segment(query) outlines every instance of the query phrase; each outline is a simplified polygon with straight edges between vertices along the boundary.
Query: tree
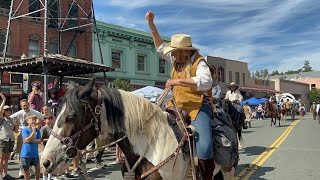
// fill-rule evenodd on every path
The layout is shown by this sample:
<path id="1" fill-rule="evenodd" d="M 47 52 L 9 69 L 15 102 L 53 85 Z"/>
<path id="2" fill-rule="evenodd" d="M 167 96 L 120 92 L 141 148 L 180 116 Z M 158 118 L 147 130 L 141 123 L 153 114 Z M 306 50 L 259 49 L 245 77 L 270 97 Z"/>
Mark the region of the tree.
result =
<path id="1" fill-rule="evenodd" d="M 310 62 L 307 60 L 305 60 L 304 65 L 302 71 L 304 72 L 308 72 L 312 71 L 312 67 L 310 66 Z"/>
<path id="2" fill-rule="evenodd" d="M 281 74 L 277 71 L 279 70 L 274 70 L 276 71 L 272 71 L 271 75 L 270 73 L 271 76 L 279 75 Z"/>
<path id="3" fill-rule="evenodd" d="M 257 70 L 256 69 L 255 76 L 256 77 L 260 77 L 260 72 Z"/>
<path id="4" fill-rule="evenodd" d="M 263 72 L 263 77 L 267 77 L 269 74 L 269 73 L 267 69 L 264 69 Z"/>
<path id="5" fill-rule="evenodd" d="M 260 72 L 260 77 L 264 77 L 263 74 L 264 74 L 264 70 L 261 69 Z"/>
<path id="6" fill-rule="evenodd" d="M 132 91 L 132 88 L 128 80 L 116 79 L 113 81 L 113 87 L 117 89 L 121 89 L 127 91 Z"/>
<path id="7" fill-rule="evenodd" d="M 317 89 L 313 89 L 309 91 L 308 96 L 310 102 L 316 102 L 320 100 L 320 94 L 318 90 Z"/>

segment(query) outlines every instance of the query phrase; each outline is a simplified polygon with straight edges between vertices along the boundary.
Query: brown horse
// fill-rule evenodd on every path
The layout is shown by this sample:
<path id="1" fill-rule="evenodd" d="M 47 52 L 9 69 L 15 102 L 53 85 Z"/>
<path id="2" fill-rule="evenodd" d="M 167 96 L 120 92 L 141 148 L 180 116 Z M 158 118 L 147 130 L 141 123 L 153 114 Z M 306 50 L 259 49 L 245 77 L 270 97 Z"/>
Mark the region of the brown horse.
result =
<path id="1" fill-rule="evenodd" d="M 287 117 L 289 113 L 287 109 L 286 110 L 284 106 L 281 106 L 280 109 L 281 120 L 285 121 L 286 119 L 286 115 Z"/>
<path id="2" fill-rule="evenodd" d="M 272 103 L 273 102 L 266 101 L 265 106 L 267 110 L 268 115 L 271 119 L 271 128 L 273 123 L 274 126 L 276 126 L 276 119 L 278 119 L 279 123 L 279 127 L 280 125 L 280 119 L 281 119 L 279 114 L 278 113 L 276 109 L 276 104 Z"/>

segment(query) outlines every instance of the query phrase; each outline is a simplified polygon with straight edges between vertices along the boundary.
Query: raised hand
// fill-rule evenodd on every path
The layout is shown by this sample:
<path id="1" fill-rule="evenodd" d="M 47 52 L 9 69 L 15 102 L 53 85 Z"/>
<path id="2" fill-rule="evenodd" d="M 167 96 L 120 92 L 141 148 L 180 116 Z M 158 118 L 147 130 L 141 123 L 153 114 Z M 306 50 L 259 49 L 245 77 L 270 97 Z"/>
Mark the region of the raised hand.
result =
<path id="1" fill-rule="evenodd" d="M 35 132 L 36 130 L 36 126 L 37 125 L 33 124 L 31 126 L 32 131 Z"/>
<path id="2" fill-rule="evenodd" d="M 147 21 L 151 21 L 151 23 L 154 19 L 154 15 L 155 16 L 152 11 L 148 11 L 145 16 L 145 19 L 146 17 Z"/>
<path id="3" fill-rule="evenodd" d="M 2 100 L 6 100 L 6 97 L 2 94 L 4 93 L 0 92 L 0 96 Z"/>

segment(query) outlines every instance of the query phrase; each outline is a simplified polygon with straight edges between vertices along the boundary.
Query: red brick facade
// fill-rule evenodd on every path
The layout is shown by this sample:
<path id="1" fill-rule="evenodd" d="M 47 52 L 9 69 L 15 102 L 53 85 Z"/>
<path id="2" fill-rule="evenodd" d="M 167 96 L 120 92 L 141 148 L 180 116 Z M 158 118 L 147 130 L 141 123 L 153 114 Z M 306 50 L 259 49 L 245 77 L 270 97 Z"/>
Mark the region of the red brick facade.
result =
<path id="1" fill-rule="evenodd" d="M 7 57 L 21 57 L 22 54 L 25 54 L 28 58 L 29 46 L 29 40 L 30 36 L 34 36 L 39 37 L 40 49 L 40 56 L 43 55 L 44 39 L 44 31 L 43 20 L 35 20 L 28 18 L 20 18 L 11 21 L 10 32 L 10 43 L 9 52 L 7 53 Z M 81 59 L 85 59 L 92 62 L 92 31 L 91 33 L 92 26 L 87 26 L 82 28 L 85 32 L 77 35 L 74 41 L 76 44 L 76 57 Z M 72 39 L 74 35 L 74 30 L 70 30 L 72 31 L 62 32 L 61 50 L 61 54 L 65 54 Z M 86 18 L 86 15 L 82 12 L 81 7 L 85 10 L 88 15 L 91 11 L 91 0 L 78 0 L 77 2 L 81 8 L 77 7 L 78 18 Z M 72 3 L 72 0 L 67 1 L 63 0 L 64 1 L 60 1 L 61 5 L 61 17 L 65 18 L 68 12 L 70 4 Z M 50 42 L 53 38 L 58 39 L 58 32 L 56 28 L 48 27 L 48 43 L 47 45 L 50 50 Z M 0 14 L 0 28 L 1 32 L 4 32 L 7 25 L 8 19 L 8 15 Z M 21 5 L 16 14 L 24 14 L 29 12 L 28 5 L 29 1 L 23 1 Z M 19 0 L 14 1 L 14 6 L 13 10 L 16 10 L 20 2 Z M 90 21 L 78 20 L 78 25 L 86 24 Z M 40 11 L 40 18 L 44 17 L 44 11 Z M 9 83 L 5 80 L 8 78 L 3 78 L 3 83 Z M 23 12 L 19 12 L 24 9 L 26 9 Z M 47 17 L 50 17 L 49 12 Z M 69 24 L 66 21 L 65 25 Z M 43 7 L 40 5 L 40 9 Z"/>

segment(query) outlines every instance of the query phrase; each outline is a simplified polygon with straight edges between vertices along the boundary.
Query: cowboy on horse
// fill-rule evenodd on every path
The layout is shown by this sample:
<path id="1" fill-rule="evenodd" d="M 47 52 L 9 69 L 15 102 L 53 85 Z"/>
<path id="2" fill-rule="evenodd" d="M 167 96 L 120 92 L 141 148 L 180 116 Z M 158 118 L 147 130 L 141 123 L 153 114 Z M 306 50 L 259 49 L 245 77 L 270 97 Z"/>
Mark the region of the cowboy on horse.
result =
<path id="1" fill-rule="evenodd" d="M 171 37 L 171 42 L 167 43 L 163 42 L 153 22 L 154 14 L 149 11 L 146 16 L 158 54 L 164 59 L 172 63 L 171 79 L 166 82 L 166 87 L 173 86 L 173 96 L 176 102 L 175 106 L 188 112 L 191 118 L 191 125 L 195 127 L 196 131 L 196 135 L 195 139 L 196 143 L 196 148 L 198 155 L 201 169 L 205 180 L 212 179 L 214 167 L 212 130 L 211 126 L 212 110 L 210 99 L 211 97 L 213 80 L 211 71 L 204 57 L 200 55 L 198 49 L 192 45 L 191 36 L 186 34 L 176 34 Z M 219 100 L 219 89 L 216 87 L 215 100 Z M 175 105 L 169 101 L 167 107 Z"/>
<path id="2" fill-rule="evenodd" d="M 270 102 L 275 106 L 277 114 L 280 114 L 279 104 L 278 103 L 276 94 L 274 94 L 269 98 L 269 102 Z"/>
<path id="3" fill-rule="evenodd" d="M 239 85 L 235 84 L 237 83 L 231 82 L 229 86 L 230 88 L 227 92 L 225 98 L 226 99 L 232 102 L 232 103 L 235 107 L 239 113 L 243 113 L 243 109 L 241 108 L 240 103 L 243 99 L 243 95 L 242 97 L 240 90 L 239 89 Z"/>

